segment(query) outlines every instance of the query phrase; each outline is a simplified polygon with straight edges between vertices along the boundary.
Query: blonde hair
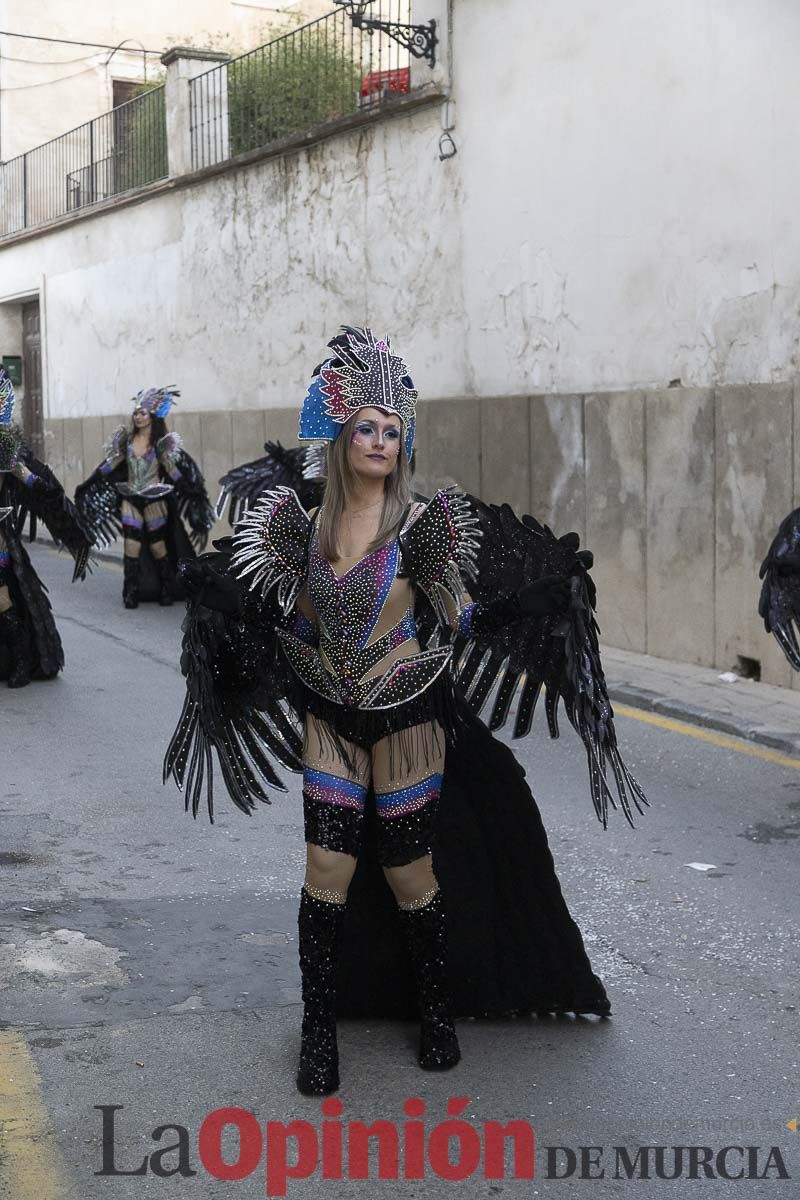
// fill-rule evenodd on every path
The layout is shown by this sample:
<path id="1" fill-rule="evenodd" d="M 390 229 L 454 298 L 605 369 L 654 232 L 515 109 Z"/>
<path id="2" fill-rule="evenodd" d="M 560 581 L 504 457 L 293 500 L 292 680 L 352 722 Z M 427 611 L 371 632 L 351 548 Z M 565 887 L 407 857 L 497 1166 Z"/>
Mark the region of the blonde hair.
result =
<path id="1" fill-rule="evenodd" d="M 323 503 L 318 516 L 319 549 L 323 558 L 332 563 L 340 557 L 338 541 L 339 526 L 348 498 L 355 489 L 355 474 L 350 462 L 349 450 L 352 430 L 359 413 L 354 413 L 328 448 L 328 471 Z M 376 535 L 367 552 L 371 552 L 386 544 L 398 535 L 406 512 L 411 501 L 411 472 L 403 438 L 401 435 L 398 459 L 394 469 L 384 482 L 384 498 L 380 521 Z"/>

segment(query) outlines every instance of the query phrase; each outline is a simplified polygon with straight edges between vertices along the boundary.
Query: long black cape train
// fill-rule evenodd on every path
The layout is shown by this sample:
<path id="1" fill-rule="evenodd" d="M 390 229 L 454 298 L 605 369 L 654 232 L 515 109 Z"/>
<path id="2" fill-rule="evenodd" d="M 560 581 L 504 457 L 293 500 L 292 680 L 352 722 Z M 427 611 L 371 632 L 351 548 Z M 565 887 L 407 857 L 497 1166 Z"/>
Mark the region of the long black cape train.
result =
<path id="1" fill-rule="evenodd" d="M 512 1013 L 571 1013 L 606 1015 L 611 1011 L 604 987 L 592 971 L 580 933 L 564 901 L 539 811 L 521 768 L 510 749 L 491 735 L 483 723 L 464 706 L 464 724 L 457 746 L 448 752 L 438 816 L 433 865 L 447 902 L 449 969 L 453 1016 L 499 1016 Z M 413 977 L 399 928 L 396 904 L 375 857 L 374 815 L 366 822 L 364 847 L 349 891 L 337 992 L 339 1015 L 349 1017 L 391 1017 L 409 1020 L 417 1015 Z"/>
<path id="2" fill-rule="evenodd" d="M 58 546 L 67 549 L 75 560 L 73 580 L 85 578 L 91 544 L 91 537 L 53 472 L 23 445 L 18 458 L 40 481 L 34 488 L 27 487 L 10 472 L 0 473 L 0 509 L 11 508 L 0 527 L 9 553 L 11 566 L 9 588 L 13 606 L 28 626 L 31 648 L 31 673 L 34 678 L 53 679 L 64 666 L 64 654 L 46 588 L 37 575 L 22 541 L 24 526 L 30 519 L 30 538 L 35 539 L 37 521 L 41 520 Z M 0 680 L 7 679 L 13 667 L 8 647 L 0 640 Z"/>

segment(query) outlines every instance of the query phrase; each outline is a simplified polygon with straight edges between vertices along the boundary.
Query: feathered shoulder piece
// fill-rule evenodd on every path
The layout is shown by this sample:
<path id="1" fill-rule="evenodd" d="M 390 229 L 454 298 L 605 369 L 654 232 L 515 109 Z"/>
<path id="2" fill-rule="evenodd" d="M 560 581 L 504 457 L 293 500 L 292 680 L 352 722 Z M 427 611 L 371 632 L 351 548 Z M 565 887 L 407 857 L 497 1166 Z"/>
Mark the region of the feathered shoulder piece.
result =
<path id="1" fill-rule="evenodd" d="M 0 424 L 0 472 L 12 471 L 18 460 L 23 447 L 22 431 L 19 426 L 13 423 Z"/>
<path id="2" fill-rule="evenodd" d="M 243 580 L 249 579 L 250 590 L 260 585 L 262 597 L 277 585 L 277 602 L 285 615 L 291 611 L 307 573 L 309 541 L 312 525 L 294 490 L 288 487 L 279 487 L 265 492 L 240 521 L 233 536 L 234 550 L 232 563 L 235 574 Z"/>
<path id="3" fill-rule="evenodd" d="M 164 463 L 173 466 L 183 448 L 183 439 L 179 433 L 173 431 L 166 434 L 157 441 L 156 448 L 159 459 Z"/>
<path id="4" fill-rule="evenodd" d="M 400 535 L 405 572 L 424 590 L 440 620 L 448 621 L 441 590 L 449 594 L 457 606 L 461 600 L 464 579 L 476 579 L 477 556 L 481 535 L 478 519 L 465 493 L 456 487 L 450 487 L 436 492 L 424 509 Z"/>
<path id="5" fill-rule="evenodd" d="M 125 455 L 127 450 L 128 438 L 128 430 L 124 425 L 117 428 L 110 437 L 103 448 L 103 454 L 104 460 L 109 462 Z"/>

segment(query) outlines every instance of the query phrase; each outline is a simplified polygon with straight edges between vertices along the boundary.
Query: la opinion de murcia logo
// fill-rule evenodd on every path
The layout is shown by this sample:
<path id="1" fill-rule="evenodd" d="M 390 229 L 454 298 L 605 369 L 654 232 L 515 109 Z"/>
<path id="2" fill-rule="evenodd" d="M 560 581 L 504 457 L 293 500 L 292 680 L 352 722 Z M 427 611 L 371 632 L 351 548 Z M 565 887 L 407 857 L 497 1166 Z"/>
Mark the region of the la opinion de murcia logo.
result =
<path id="1" fill-rule="evenodd" d="M 192 1177 L 203 1172 L 216 1179 L 237 1182 L 261 1175 L 266 1197 L 285 1197 L 290 1183 L 306 1179 L 367 1181 L 372 1180 L 419 1181 L 432 1177 L 456 1184 L 470 1178 L 533 1180 L 538 1170 L 546 1180 L 663 1180 L 702 1179 L 787 1181 L 791 1178 L 779 1146 L 727 1145 L 537 1146 L 533 1127 L 525 1120 L 485 1121 L 480 1125 L 462 1117 L 470 1102 L 468 1096 L 448 1099 L 445 1119 L 428 1128 L 425 1100 L 412 1097 L 404 1102 L 402 1120 L 344 1120 L 344 1102 L 332 1096 L 321 1103 L 319 1124 L 304 1119 L 259 1121 L 254 1113 L 239 1107 L 220 1107 L 208 1113 L 193 1138 L 186 1126 L 172 1121 L 158 1125 L 149 1134 L 155 1147 L 138 1161 L 124 1161 L 115 1144 L 124 1105 L 95 1105 L 102 1115 L 102 1165 L 96 1176 Z"/>

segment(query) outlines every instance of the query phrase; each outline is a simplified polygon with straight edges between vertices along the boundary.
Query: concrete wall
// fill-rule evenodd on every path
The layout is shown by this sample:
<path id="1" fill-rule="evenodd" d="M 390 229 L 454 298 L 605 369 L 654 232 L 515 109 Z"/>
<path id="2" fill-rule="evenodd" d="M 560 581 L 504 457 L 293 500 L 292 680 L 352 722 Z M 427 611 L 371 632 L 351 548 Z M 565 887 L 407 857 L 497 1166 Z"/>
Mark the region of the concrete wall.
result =
<path id="1" fill-rule="evenodd" d="M 420 405 L 416 485 L 424 494 L 453 481 L 490 502 L 510 502 L 519 513 L 529 511 L 559 534 L 575 529 L 595 555 L 599 602 L 598 618 L 606 644 L 728 670 L 742 656 L 760 661 L 764 681 L 793 687 L 793 673 L 757 616 L 758 568 L 778 524 L 800 492 L 800 390 L 787 385 L 758 385 L 748 388 L 693 389 L 428 401 Z M 210 497 L 215 501 L 220 476 L 232 465 L 261 456 L 266 438 L 295 445 L 298 410 L 294 407 L 226 412 L 175 412 L 170 419 L 205 472 Z M 46 438 L 49 461 L 70 491 L 98 464 L 102 442 L 124 418 L 116 416 L 48 420 Z"/>

